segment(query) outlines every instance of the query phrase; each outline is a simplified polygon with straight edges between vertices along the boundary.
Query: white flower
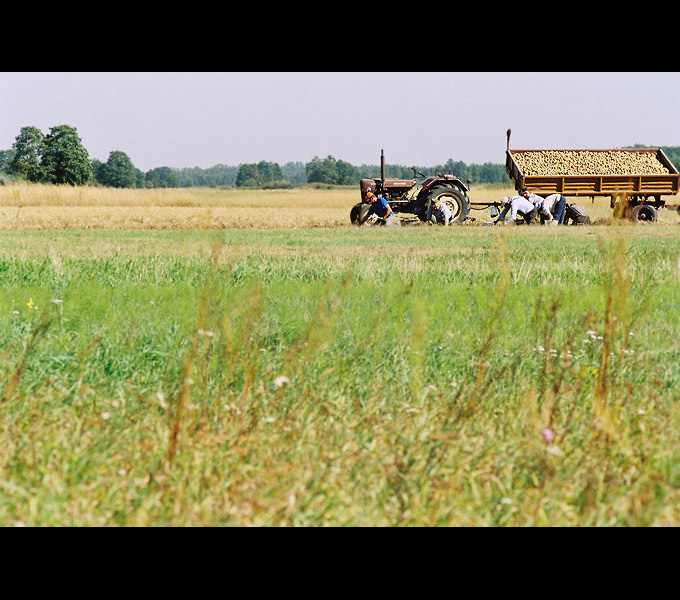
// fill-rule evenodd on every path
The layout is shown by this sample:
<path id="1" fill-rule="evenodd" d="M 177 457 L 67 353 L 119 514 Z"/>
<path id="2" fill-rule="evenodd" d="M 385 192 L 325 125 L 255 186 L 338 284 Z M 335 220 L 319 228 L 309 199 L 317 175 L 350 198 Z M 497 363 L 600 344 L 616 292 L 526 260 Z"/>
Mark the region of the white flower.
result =
<path id="1" fill-rule="evenodd" d="M 102 411 L 101 416 L 103 420 L 108 420 L 110 417 L 111 416 L 109 412 L 103 412 Z"/>
<path id="2" fill-rule="evenodd" d="M 50 301 L 54 304 L 62 304 L 63 302 L 63 300 L 55 298 Z"/>
<path id="3" fill-rule="evenodd" d="M 560 448 L 555 445 L 550 445 L 546 446 L 546 451 L 550 454 L 556 456 L 562 456 L 565 454 L 564 453 Z"/>
<path id="4" fill-rule="evenodd" d="M 198 335 L 206 336 L 207 337 L 214 337 L 215 335 L 215 333 L 211 331 L 206 331 L 202 329 L 199 329 L 197 332 Z"/>
<path id="5" fill-rule="evenodd" d="M 159 391 L 159 392 L 155 393 L 160 405 L 163 409 L 167 409 L 168 407 L 167 403 L 165 401 L 165 397 L 163 393 Z"/>
<path id="6" fill-rule="evenodd" d="M 281 376 L 276 377 L 274 381 L 275 387 L 280 388 L 290 384 L 290 380 L 285 376 L 283 375 L 279 375 Z"/>
<path id="7" fill-rule="evenodd" d="M 263 420 L 267 423 L 273 423 L 275 420 L 275 418 L 273 417 L 267 417 Z"/>

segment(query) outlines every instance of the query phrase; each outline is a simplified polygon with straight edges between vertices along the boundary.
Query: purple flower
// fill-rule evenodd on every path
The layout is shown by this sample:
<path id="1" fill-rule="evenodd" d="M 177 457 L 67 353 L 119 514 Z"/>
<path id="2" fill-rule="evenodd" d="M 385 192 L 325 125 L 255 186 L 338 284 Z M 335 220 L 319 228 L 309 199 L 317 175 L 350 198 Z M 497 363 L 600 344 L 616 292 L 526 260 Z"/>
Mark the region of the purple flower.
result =
<path id="1" fill-rule="evenodd" d="M 548 444 L 554 439 L 554 432 L 552 429 L 548 428 L 542 428 L 541 433 L 542 437 L 545 443 Z"/>

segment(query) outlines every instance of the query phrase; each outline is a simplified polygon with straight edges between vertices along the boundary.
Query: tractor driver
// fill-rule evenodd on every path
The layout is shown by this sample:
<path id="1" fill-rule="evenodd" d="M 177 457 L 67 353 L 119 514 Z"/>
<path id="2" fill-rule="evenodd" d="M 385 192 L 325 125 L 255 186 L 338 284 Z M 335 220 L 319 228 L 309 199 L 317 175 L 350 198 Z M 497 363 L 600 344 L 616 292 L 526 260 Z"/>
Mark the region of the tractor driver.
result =
<path id="1" fill-rule="evenodd" d="M 396 218 L 387 200 L 381 197 L 376 197 L 374 193 L 369 190 L 366 194 L 366 201 L 370 206 L 366 219 L 372 214 L 375 214 L 379 219 L 376 225 L 383 226 L 400 226 L 401 224 Z"/>

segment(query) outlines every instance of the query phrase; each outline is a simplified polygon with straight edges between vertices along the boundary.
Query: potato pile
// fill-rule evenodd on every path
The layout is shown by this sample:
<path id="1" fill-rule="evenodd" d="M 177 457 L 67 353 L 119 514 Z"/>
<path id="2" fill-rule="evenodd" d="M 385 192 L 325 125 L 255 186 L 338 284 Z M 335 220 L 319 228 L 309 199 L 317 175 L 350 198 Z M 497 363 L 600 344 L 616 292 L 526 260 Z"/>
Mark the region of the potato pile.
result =
<path id="1" fill-rule="evenodd" d="M 578 150 L 544 150 L 540 151 L 529 151 L 513 153 L 515 162 L 525 176 L 622 175 L 658 175 L 669 174 L 669 170 L 657 159 L 655 154 L 648 152 L 633 152 L 621 150 L 602 151 Z"/>

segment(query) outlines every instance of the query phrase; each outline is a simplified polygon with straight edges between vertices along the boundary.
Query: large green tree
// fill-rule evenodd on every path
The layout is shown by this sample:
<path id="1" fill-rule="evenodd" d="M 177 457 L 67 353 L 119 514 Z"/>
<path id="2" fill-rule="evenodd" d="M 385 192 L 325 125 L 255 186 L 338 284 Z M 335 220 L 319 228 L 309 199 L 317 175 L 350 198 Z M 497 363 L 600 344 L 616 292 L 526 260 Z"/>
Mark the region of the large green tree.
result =
<path id="1" fill-rule="evenodd" d="M 323 159 L 316 156 L 310 162 L 306 164 L 306 173 L 308 182 L 314 182 L 330 184 L 337 184 L 338 180 L 338 172 L 337 161 L 330 155 Z"/>
<path id="2" fill-rule="evenodd" d="M 107 162 L 102 164 L 97 173 L 97 181 L 102 184 L 109 187 L 126 188 L 132 188 L 136 187 L 137 181 L 137 170 L 129 157 L 125 152 L 119 151 L 111 151 L 108 158 Z"/>
<path id="3" fill-rule="evenodd" d="M 338 176 L 337 184 L 342 185 L 354 185 L 358 183 L 357 170 L 351 163 L 341 160 L 337 160 L 336 165 Z"/>
<path id="4" fill-rule="evenodd" d="M 32 126 L 22 127 L 12 147 L 14 151 L 14 156 L 9 168 L 9 172 L 22 177 L 31 182 L 36 182 L 41 180 L 41 159 L 43 151 L 44 136 L 39 128 Z"/>
<path id="5" fill-rule="evenodd" d="M 75 128 L 68 125 L 60 125 L 51 128 L 49 134 L 43 139 L 43 152 L 41 164 L 41 178 L 44 182 L 59 184 L 82 185 L 91 180 L 93 176 L 93 171 L 87 150 L 83 146 Z"/>

